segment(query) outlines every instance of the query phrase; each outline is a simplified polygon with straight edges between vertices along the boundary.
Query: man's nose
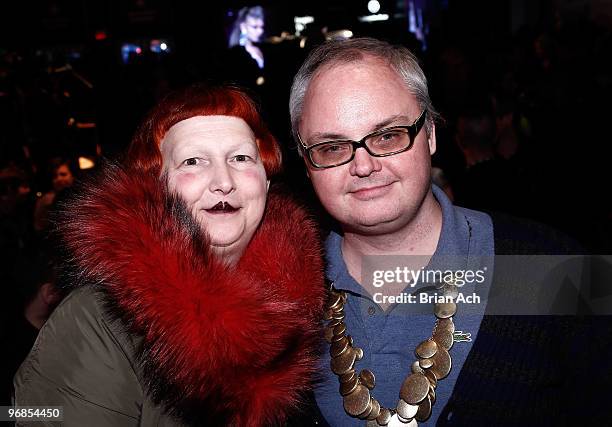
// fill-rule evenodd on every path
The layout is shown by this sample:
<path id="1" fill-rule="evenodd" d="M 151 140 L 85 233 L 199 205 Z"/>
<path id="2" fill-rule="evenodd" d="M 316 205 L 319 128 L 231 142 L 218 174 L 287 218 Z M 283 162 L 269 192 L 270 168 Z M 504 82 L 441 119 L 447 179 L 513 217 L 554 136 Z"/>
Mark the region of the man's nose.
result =
<path id="1" fill-rule="evenodd" d="M 351 175 L 361 177 L 366 177 L 370 175 L 374 172 L 377 172 L 381 170 L 381 162 L 379 158 L 371 156 L 364 148 L 357 148 L 353 159 L 350 164 L 350 170 Z"/>
<path id="2" fill-rule="evenodd" d="M 227 194 L 231 193 L 235 188 L 235 184 L 233 179 L 231 170 L 227 164 L 223 164 L 214 166 L 213 176 L 210 182 L 210 191 L 214 193 Z"/>

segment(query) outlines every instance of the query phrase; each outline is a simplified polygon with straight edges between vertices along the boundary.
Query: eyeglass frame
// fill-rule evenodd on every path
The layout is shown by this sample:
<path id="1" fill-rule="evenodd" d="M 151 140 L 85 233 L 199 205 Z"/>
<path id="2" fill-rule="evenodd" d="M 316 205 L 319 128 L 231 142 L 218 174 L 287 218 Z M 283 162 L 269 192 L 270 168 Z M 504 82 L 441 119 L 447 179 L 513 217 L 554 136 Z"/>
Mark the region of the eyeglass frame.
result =
<path id="1" fill-rule="evenodd" d="M 428 110 L 424 109 L 416 120 L 410 125 L 393 126 L 375 131 L 368 134 L 358 141 L 346 139 L 332 140 L 322 141 L 306 147 L 306 145 L 297 131 L 297 138 L 301 145 L 311 165 L 317 169 L 327 169 L 344 165 L 353 161 L 357 148 L 364 148 L 368 154 L 374 157 L 386 157 L 402 153 L 411 149 L 414 144 L 416 138 L 424 125 Z M 391 130 L 400 129 L 407 129 L 410 142 L 407 147 L 400 150 L 389 153 L 379 154 L 373 153 L 365 143 L 366 139 L 376 135 L 382 134 Z M 349 159 L 338 164 L 327 166 L 322 166 L 315 163 L 311 156 L 311 150 L 318 146 L 330 143 L 351 143 L 352 147 L 352 153 Z"/>

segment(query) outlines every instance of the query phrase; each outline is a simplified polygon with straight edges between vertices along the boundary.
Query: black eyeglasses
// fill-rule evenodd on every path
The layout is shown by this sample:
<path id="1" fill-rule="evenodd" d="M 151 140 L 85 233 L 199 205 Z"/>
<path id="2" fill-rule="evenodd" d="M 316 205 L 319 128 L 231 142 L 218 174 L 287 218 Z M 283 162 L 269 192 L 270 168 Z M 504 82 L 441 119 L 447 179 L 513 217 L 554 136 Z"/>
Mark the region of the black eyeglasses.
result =
<path id="1" fill-rule="evenodd" d="M 305 153 L 313 167 L 321 169 L 340 166 L 352 161 L 358 148 L 363 148 L 373 157 L 385 157 L 405 152 L 411 148 L 426 119 L 426 109 L 421 114 L 412 125 L 396 126 L 379 130 L 367 135 L 359 141 L 343 140 L 325 141 L 306 146 L 298 134 L 298 139 Z"/>

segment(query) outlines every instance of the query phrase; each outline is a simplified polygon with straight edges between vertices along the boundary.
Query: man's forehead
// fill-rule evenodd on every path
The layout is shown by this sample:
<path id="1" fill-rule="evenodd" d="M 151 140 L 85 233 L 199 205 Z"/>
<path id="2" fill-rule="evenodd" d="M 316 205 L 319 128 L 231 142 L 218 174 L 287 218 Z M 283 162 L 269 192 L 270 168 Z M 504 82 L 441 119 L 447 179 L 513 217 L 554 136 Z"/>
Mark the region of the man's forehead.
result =
<path id="1" fill-rule="evenodd" d="M 307 88 L 304 98 L 304 107 L 315 98 L 317 102 L 321 102 L 320 98 L 336 93 L 342 93 L 345 98 L 362 93 L 386 89 L 392 86 L 401 91 L 408 91 L 402 78 L 388 62 L 378 58 L 367 56 L 350 62 L 337 62 L 325 65 L 315 72 Z M 332 102 L 336 100 L 332 98 Z"/>
<path id="2" fill-rule="evenodd" d="M 389 73 L 389 78 L 392 74 L 401 79 L 401 77 L 393 67 L 389 61 L 385 59 L 373 56 L 369 54 L 362 54 L 359 56 L 349 56 L 325 64 L 321 66 L 314 72 L 310 84 L 319 78 L 325 77 L 331 73 L 356 71 L 360 69 L 371 68 L 376 68 L 380 72 Z"/>
<path id="3" fill-rule="evenodd" d="M 326 66 L 313 77 L 304 98 L 303 111 L 301 118 L 300 129 L 302 136 L 309 139 L 332 136 L 349 136 L 345 131 L 349 128 L 359 133 L 365 131 L 370 132 L 398 118 L 410 117 L 419 110 L 416 99 L 408 90 L 400 76 L 386 63 L 376 58 L 348 63 L 343 63 Z"/>

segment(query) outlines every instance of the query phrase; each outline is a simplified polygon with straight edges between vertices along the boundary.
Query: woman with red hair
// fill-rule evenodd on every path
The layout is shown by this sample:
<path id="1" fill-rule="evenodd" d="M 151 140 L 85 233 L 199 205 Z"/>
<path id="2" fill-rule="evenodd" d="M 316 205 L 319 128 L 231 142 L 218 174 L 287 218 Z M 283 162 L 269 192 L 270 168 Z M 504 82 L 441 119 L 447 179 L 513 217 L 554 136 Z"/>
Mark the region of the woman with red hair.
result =
<path id="1" fill-rule="evenodd" d="M 324 293 L 321 252 L 314 223 L 292 200 L 269 188 L 270 179 L 281 167 L 280 151 L 249 97 L 236 88 L 198 86 L 169 96 L 148 115 L 132 142 L 123 165 L 106 165 L 98 180 L 85 185 L 60 213 L 56 224 L 67 255 L 60 274 L 70 292 L 40 332 L 37 342 L 15 378 L 16 406 L 63 406 L 63 426 L 156 426 L 197 425 L 267 426 L 286 423 L 308 392 L 315 367 L 318 327 Z"/>

